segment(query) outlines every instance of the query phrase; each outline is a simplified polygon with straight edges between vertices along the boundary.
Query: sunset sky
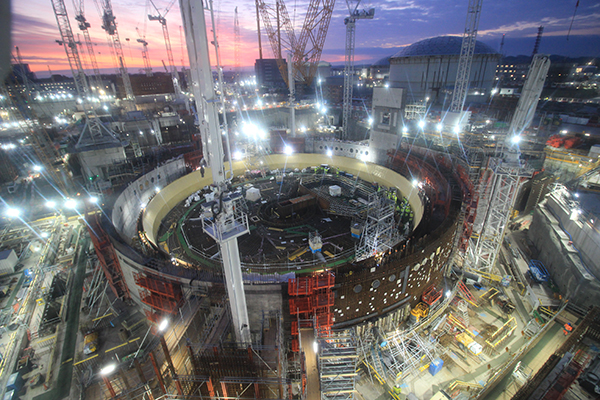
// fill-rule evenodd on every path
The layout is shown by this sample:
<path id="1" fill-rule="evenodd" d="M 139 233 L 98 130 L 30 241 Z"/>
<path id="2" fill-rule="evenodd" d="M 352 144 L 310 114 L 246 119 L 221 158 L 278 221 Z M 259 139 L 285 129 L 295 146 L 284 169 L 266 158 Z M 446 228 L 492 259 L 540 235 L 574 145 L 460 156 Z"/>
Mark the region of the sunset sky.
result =
<path id="1" fill-rule="evenodd" d="M 508 55 L 531 54 L 538 26 L 545 26 L 540 53 L 571 56 L 600 56 L 600 3 L 596 0 L 580 0 L 568 42 L 566 37 L 578 0 L 512 0 L 494 1 L 484 0 L 478 38 L 498 50 L 502 34 L 506 34 L 504 53 Z M 465 23 L 468 0 L 375 0 L 361 3 L 361 8 L 375 8 L 375 19 L 358 21 L 356 29 L 356 64 L 371 62 L 393 54 L 402 47 L 425 38 L 442 35 L 462 35 Z M 13 45 L 19 47 L 24 61 L 41 77 L 48 76 L 48 65 L 54 73 L 70 73 L 63 48 L 56 43 L 59 33 L 50 0 L 12 0 Z M 147 21 L 147 13 L 157 14 L 148 0 L 112 0 L 128 68 L 133 74 L 143 68 L 138 32 L 148 40 L 152 67 L 156 71 L 163 71 L 161 59 L 167 62 L 165 46 L 160 25 L 157 21 Z M 238 8 L 241 31 L 241 66 L 252 66 L 258 54 L 254 0 L 214 0 L 214 8 L 223 66 L 228 69 L 234 66 L 234 8 Z M 346 3 L 338 0 L 330 24 L 322 59 L 334 63 L 343 62 L 345 31 L 343 20 L 348 13 Z M 90 32 L 97 52 L 96 56 L 101 68 L 108 72 L 114 69 L 114 63 L 108 47 L 105 33 L 100 27 L 100 15 L 94 0 L 85 0 L 85 16 L 91 24 Z M 166 15 L 176 65 L 187 64 L 187 53 L 181 39 L 184 35 L 180 34 L 181 16 L 177 0 Z M 286 5 L 291 18 L 296 22 L 298 36 L 308 2 L 304 0 L 288 1 Z M 73 0 L 65 0 L 74 34 L 79 31 L 73 18 L 75 14 Z M 263 52 L 265 57 L 273 57 L 268 41 L 263 31 Z M 172 0 L 154 0 L 162 13 Z"/>

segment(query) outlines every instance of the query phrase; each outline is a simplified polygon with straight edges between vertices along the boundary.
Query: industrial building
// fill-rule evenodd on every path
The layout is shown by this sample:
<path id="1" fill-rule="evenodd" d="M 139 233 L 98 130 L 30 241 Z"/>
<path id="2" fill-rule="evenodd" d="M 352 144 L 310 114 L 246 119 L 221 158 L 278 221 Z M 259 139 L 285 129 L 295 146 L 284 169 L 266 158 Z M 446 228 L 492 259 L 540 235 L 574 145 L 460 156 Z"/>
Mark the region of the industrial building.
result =
<path id="1" fill-rule="evenodd" d="M 600 160 L 597 149 L 570 149 L 575 140 L 536 137 L 532 122 L 550 65 L 549 56 L 535 55 L 527 68 L 520 98 L 512 101 L 501 122 L 470 104 L 488 101 L 502 55 L 475 39 L 481 3 L 469 12 L 464 37 L 436 37 L 413 43 L 390 58 L 376 64 L 379 79 L 360 122 L 353 104 L 355 22 L 374 18 L 375 10 L 350 9 L 345 20 L 347 43 L 343 80 L 338 81 L 341 125 L 332 129 L 333 113 L 318 95 L 303 97 L 296 87 L 320 89 L 312 79 L 331 79 L 331 65 L 318 60 L 334 5 L 310 1 L 309 16 L 294 40 L 274 36 L 293 35 L 286 10 L 265 0 L 256 1 L 257 23 L 262 22 L 276 58 L 255 60 L 257 89 L 250 81 L 225 83 L 219 61 L 210 60 L 219 40 L 206 29 L 214 15 L 211 2 L 206 10 L 193 0 L 179 1 L 189 57 L 189 93 L 183 90 L 171 56 L 166 74 L 131 76 L 121 61 L 110 106 L 102 109 L 87 97 L 94 79 L 84 71 L 63 0 L 52 0 L 61 37 L 74 77 L 78 123 L 65 122 L 63 154 L 59 154 L 50 136 L 33 123 L 32 111 L 11 107 L 11 117 L 35 133 L 26 148 L 41 165 L 36 170 L 49 183 L 28 175 L 14 198 L 30 199 L 35 181 L 49 211 L 32 224 L 15 208 L 0 234 L 5 259 L 0 280 L 3 329 L 9 336 L 0 365 L 2 389 L 10 397 L 167 399 L 171 398 L 352 400 L 360 398 L 427 399 L 501 398 L 509 387 L 514 398 L 549 398 L 595 392 L 598 363 L 600 275 L 596 198 Z M 101 3 L 106 30 L 117 54 L 122 51 L 110 2 Z M 364 125 L 367 136 L 352 141 L 350 123 Z M 148 18 L 161 22 L 167 50 L 170 45 L 163 11 Z M 65 206 L 57 205 L 47 193 L 64 192 Z M 257 93 L 286 92 L 286 103 Z M 26 264 L 26 272 L 12 279 L 17 259 Z M 7 100 L 19 105 L 21 94 Z M 299 43 L 312 48 L 284 48 Z"/>

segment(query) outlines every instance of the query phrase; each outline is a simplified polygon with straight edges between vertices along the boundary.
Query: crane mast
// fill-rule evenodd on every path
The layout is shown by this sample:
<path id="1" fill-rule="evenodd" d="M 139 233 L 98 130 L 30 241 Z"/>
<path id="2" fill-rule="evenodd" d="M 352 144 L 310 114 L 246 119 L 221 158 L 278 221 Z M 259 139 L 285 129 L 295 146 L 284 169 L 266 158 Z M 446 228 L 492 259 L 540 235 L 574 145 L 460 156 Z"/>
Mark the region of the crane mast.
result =
<path id="1" fill-rule="evenodd" d="M 518 143 L 522 133 L 531 124 L 550 65 L 549 56 L 537 54 L 534 58 L 530 66 L 517 107 L 509 128 L 507 141 L 500 156 L 491 158 L 488 167 L 491 173 L 488 192 L 490 201 L 480 203 L 482 210 L 478 209 L 477 213 L 482 212 L 484 216 L 480 235 L 475 235 L 478 239 L 472 255 L 472 264 L 476 270 L 490 271 L 493 267 L 499 251 L 515 200 L 523 178 L 530 178 L 533 171 L 519 159 L 519 150 Z"/>
<path id="2" fill-rule="evenodd" d="M 86 47 L 91 66 L 93 70 L 93 75 L 91 79 L 93 86 L 99 89 L 102 85 L 101 74 L 98 65 L 94 50 L 92 41 L 89 33 L 90 23 L 86 20 L 84 10 L 84 0 L 80 0 L 79 2 L 75 2 L 76 13 L 75 18 L 78 24 L 78 26 L 84 36 L 84 40 Z"/>
<path id="3" fill-rule="evenodd" d="M 165 12 L 162 15 L 152 0 L 149 0 L 157 12 L 157 16 L 148 15 L 148 19 L 151 21 L 157 21 L 161 24 L 167 55 L 168 64 L 172 78 L 175 94 L 179 97 L 182 93 L 180 85 L 176 67 L 175 68 L 174 60 L 171 43 L 167 25 L 167 21 L 165 17 L 169 10 L 173 2 L 168 6 Z"/>
<path id="4" fill-rule="evenodd" d="M 477 33 L 481 10 L 482 0 L 469 0 L 465 30 L 463 35 L 456 80 L 452 98 L 450 110 L 455 113 L 462 113 L 468 92 L 469 81 L 472 62 L 476 44 Z"/>
<path id="5" fill-rule="evenodd" d="M 148 50 L 148 43 L 143 36 L 139 33 L 139 30 L 136 26 L 136 30 L 139 36 L 140 36 L 137 40 L 138 43 L 142 44 L 142 56 L 144 64 L 144 70 L 147 77 L 152 77 L 153 75 Z"/>
<path id="6" fill-rule="evenodd" d="M 292 54 L 294 76 L 309 86 L 312 82 L 319 62 L 334 6 L 335 0 L 311 0 L 308 5 L 307 12 L 299 35 L 297 36 L 283 0 L 275 0 L 274 4 L 268 3 L 264 0 L 256 0 L 257 9 L 263 21 L 263 26 L 268 38 L 281 75 L 285 82 L 289 85 L 289 80 L 284 55 L 286 51 Z M 262 50 L 259 46 L 260 55 L 262 59 Z M 257 25 L 260 29 L 258 18 Z"/>
<path id="7" fill-rule="evenodd" d="M 361 19 L 374 19 L 374 9 L 358 11 L 361 0 L 346 0 L 349 16 L 344 19 L 346 27 L 345 60 L 343 95 L 343 109 L 342 132 L 342 138 L 345 139 L 348 135 L 348 128 L 352 110 L 352 105 L 354 73 L 355 28 L 356 20 Z"/>
<path id="8" fill-rule="evenodd" d="M 228 183 L 225 174 L 221 128 L 219 124 L 219 112 L 220 102 L 214 87 L 203 2 L 194 0 L 179 0 L 180 8 L 185 32 L 192 78 L 192 88 L 198 113 L 204 156 L 211 170 L 215 190 L 215 199 L 211 207 L 213 216 L 212 220 L 203 219 L 203 230 L 219 243 L 235 336 L 238 342 L 247 345 L 251 342 L 250 330 L 237 237 L 248 233 L 248 217 L 235 206 L 236 197 L 227 190 Z M 212 17 L 212 1 L 209 8 Z M 219 44 L 213 42 L 217 50 Z"/>
<path id="9" fill-rule="evenodd" d="M 117 61 L 118 71 L 121 76 L 127 100 L 134 100 L 134 95 L 130 79 L 125 62 L 125 58 L 118 32 L 117 27 L 116 18 L 113 12 L 112 5 L 110 0 L 101 0 L 102 16 L 102 28 L 108 35 Z"/>
<path id="10" fill-rule="evenodd" d="M 102 125 L 95 112 L 92 104 L 88 98 L 91 92 L 83 68 L 69 20 L 64 0 L 51 0 L 61 37 L 61 39 L 57 41 L 65 50 L 75 83 L 78 94 L 81 99 L 84 110 L 86 114 L 86 124 L 83 129 L 80 136 L 76 147 L 81 147 L 85 141 L 84 139 L 89 139 L 92 143 L 97 144 L 111 142 L 120 142 L 111 131 Z"/>

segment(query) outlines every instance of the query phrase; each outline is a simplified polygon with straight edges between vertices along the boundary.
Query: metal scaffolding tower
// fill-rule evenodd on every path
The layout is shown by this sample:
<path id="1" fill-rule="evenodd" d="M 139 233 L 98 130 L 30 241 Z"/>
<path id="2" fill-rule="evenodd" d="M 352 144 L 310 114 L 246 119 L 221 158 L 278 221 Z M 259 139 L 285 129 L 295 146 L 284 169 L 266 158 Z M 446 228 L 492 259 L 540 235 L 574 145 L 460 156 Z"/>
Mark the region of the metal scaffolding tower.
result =
<path id="1" fill-rule="evenodd" d="M 356 340 L 351 331 L 344 331 L 342 332 L 334 332 L 330 335 L 318 337 L 319 355 L 318 360 L 319 364 L 321 400 L 354 400 L 356 373 L 358 358 Z"/>
<path id="2" fill-rule="evenodd" d="M 235 336 L 238 343 L 249 343 L 251 340 L 248 314 L 246 304 L 237 237 L 249 232 L 247 216 L 240 211 L 240 207 L 235 207 L 237 200 L 236 194 L 227 194 L 227 183 L 224 169 L 222 136 L 219 124 L 219 113 L 220 101 L 215 92 L 210 59 L 203 3 L 190 0 L 180 0 L 180 6 L 187 45 L 193 83 L 192 87 L 199 116 L 201 137 L 203 146 L 204 156 L 211 170 L 214 185 L 216 186 L 215 199 L 211 205 L 212 220 L 203 219 L 203 230 L 219 243 L 226 280 L 227 291 L 229 298 Z M 212 1 L 209 9 L 212 16 Z M 215 48 L 219 45 L 215 42 Z"/>
<path id="3" fill-rule="evenodd" d="M 109 43 L 113 51 L 116 58 L 117 68 L 118 72 L 121 76 L 127 100 L 134 100 L 134 95 L 130 79 L 125 62 L 125 58 L 117 29 L 116 18 L 114 15 L 112 7 L 111 0 L 95 0 L 101 2 L 102 13 L 102 29 L 106 32 L 109 37 Z"/>
<path id="4" fill-rule="evenodd" d="M 472 61 L 476 43 L 477 31 L 479 22 L 482 0 L 469 0 L 467 19 L 463 36 L 457 74 L 450 110 L 457 113 L 462 112 L 467 95 Z"/>
<path id="5" fill-rule="evenodd" d="M 374 9 L 358 11 L 361 0 L 346 0 L 349 16 L 344 19 L 346 27 L 346 37 L 344 78 L 343 97 L 343 114 L 342 137 L 343 139 L 347 138 L 348 125 L 351 115 L 354 78 L 354 61 L 355 39 L 355 28 L 356 20 L 361 19 L 374 19 Z"/>
<path id="6" fill-rule="evenodd" d="M 389 351 L 389 357 L 385 358 L 391 361 L 386 365 L 388 372 L 387 376 L 393 380 L 402 377 L 403 381 L 413 374 L 418 374 L 422 367 L 434 361 L 437 356 L 437 351 L 435 343 L 429 340 L 424 340 L 418 333 L 413 330 L 403 331 L 404 332 L 397 331 L 387 337 L 387 350 L 383 351 Z"/>
<path id="7" fill-rule="evenodd" d="M 394 217 L 395 205 L 393 201 L 381 196 L 377 193 L 371 193 L 369 197 L 367 212 L 367 217 L 364 226 L 359 245 L 356 251 L 356 260 L 359 261 L 391 249 L 400 239 L 395 223 Z"/>
<path id="8" fill-rule="evenodd" d="M 179 79 L 176 67 L 175 68 L 170 38 L 168 31 L 167 24 L 166 15 L 169 11 L 173 4 L 174 4 L 175 0 L 172 0 L 165 10 L 162 15 L 152 0 L 149 1 L 155 9 L 157 14 L 156 16 L 148 15 L 148 19 L 151 21 L 158 21 L 161 25 L 166 49 L 169 68 L 173 83 L 175 93 L 178 97 L 182 94 L 181 88 L 179 83 Z"/>

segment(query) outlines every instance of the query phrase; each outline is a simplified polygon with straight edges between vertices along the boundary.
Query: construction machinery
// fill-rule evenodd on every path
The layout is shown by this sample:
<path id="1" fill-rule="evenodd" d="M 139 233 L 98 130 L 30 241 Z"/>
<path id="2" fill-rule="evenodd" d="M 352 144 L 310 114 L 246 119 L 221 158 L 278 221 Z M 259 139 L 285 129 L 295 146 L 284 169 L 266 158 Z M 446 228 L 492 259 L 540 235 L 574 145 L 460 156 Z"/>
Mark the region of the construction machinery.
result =
<path id="1" fill-rule="evenodd" d="M 456 335 L 455 338 L 462 349 L 467 350 L 473 354 L 473 355 L 478 356 L 483 350 L 483 346 L 475 341 L 469 333 L 465 331 Z"/>
<path id="2" fill-rule="evenodd" d="M 79 29 L 81 30 L 87 50 L 89 61 L 94 73 L 91 79 L 92 86 L 94 86 L 99 89 L 102 85 L 100 72 L 95 53 L 89 32 L 89 28 L 91 27 L 90 23 L 86 20 L 85 15 L 84 0 L 80 0 L 78 1 L 74 1 L 74 5 L 76 10 L 75 20 L 77 21 Z"/>
<path id="3" fill-rule="evenodd" d="M 125 91 L 126 99 L 133 101 L 134 99 L 134 94 L 130 79 L 125 62 L 125 58 L 119 36 L 117 28 L 116 18 L 112 8 L 111 0 L 95 0 L 100 1 L 102 12 L 102 28 L 107 33 L 109 46 L 111 47 L 116 58 L 117 70 L 121 77 Z"/>
<path id="4" fill-rule="evenodd" d="M 412 325 L 416 324 L 423 319 L 428 317 L 430 308 L 429 305 L 424 302 L 419 302 L 411 311 L 410 315 L 409 316 L 409 324 Z"/>
<path id="5" fill-rule="evenodd" d="M 348 124 L 351 116 L 352 108 L 352 100 L 354 80 L 354 60 L 355 38 L 355 25 L 357 20 L 362 19 L 374 19 L 375 10 L 372 8 L 368 10 L 357 10 L 362 0 L 346 0 L 349 16 L 344 19 L 344 23 L 346 26 L 346 36 L 345 59 L 344 77 L 343 98 L 343 112 L 342 139 L 347 138 Z"/>
<path id="6" fill-rule="evenodd" d="M 494 303 L 501 309 L 503 313 L 507 314 L 511 314 L 515 311 L 515 306 L 506 295 L 499 295 L 501 296 L 496 296 L 493 300 Z"/>
<path id="7" fill-rule="evenodd" d="M 170 38 L 167 26 L 167 21 L 165 17 L 175 2 L 175 0 L 172 0 L 162 13 L 161 13 L 152 0 L 150 2 L 156 11 L 157 15 L 148 15 L 148 19 L 151 21 L 158 21 L 161 25 L 167 54 L 168 64 L 170 71 L 169 71 L 172 77 L 174 90 L 177 97 L 181 97 L 180 96 L 182 92 L 179 82 L 179 78 L 177 74 L 177 70 L 174 64 L 174 60 L 172 50 Z"/>
<path id="8" fill-rule="evenodd" d="M 288 86 L 289 80 L 284 54 L 291 53 L 294 73 L 294 79 L 302 81 L 307 85 L 311 84 L 316 73 L 332 14 L 335 0 L 310 0 L 299 36 L 297 36 L 283 0 L 275 0 L 274 4 L 264 0 L 256 0 L 257 10 L 257 25 L 259 25 L 259 13 L 262 18 L 263 26 L 268 38 L 281 75 Z M 259 30 L 259 43 L 260 41 L 260 27 Z"/>
<path id="9" fill-rule="evenodd" d="M 151 77 L 153 76 L 152 69 L 150 62 L 149 54 L 148 49 L 148 43 L 145 39 L 145 32 L 143 35 L 139 32 L 139 28 L 136 27 L 136 33 L 137 31 L 139 38 L 138 36 L 137 42 L 141 44 L 142 44 L 142 55 L 144 66 L 144 71 L 147 77 Z"/>

